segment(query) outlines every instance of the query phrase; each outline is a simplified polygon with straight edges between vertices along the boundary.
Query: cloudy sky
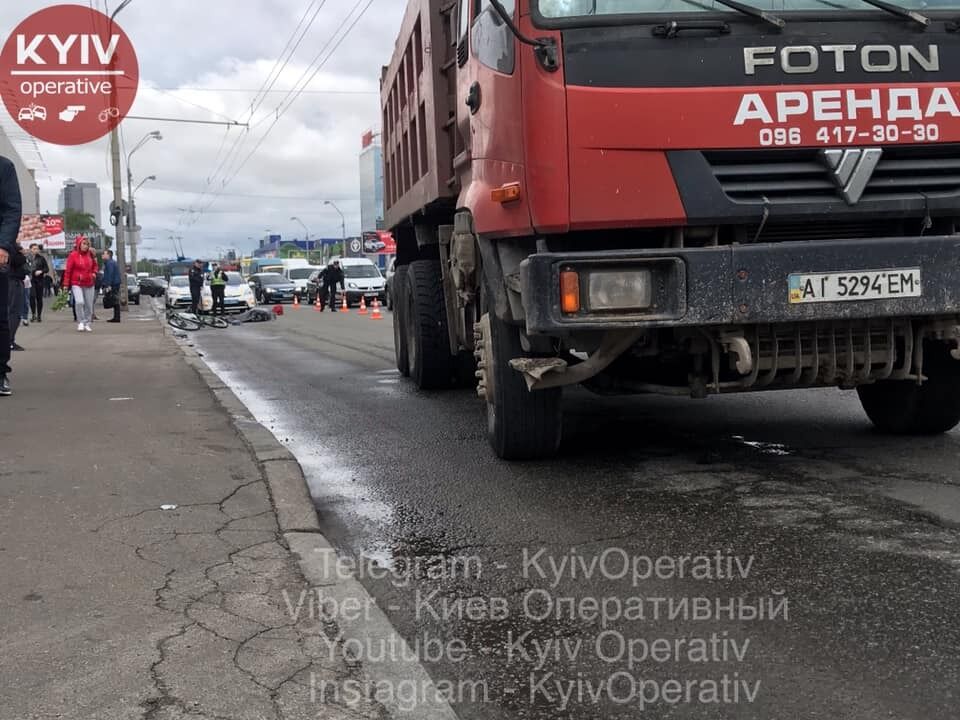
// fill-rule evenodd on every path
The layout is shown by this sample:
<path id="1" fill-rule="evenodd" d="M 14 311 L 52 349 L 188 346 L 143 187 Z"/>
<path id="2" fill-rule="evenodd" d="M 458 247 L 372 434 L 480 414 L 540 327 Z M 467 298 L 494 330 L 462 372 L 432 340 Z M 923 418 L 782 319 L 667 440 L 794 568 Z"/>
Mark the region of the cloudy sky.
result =
<path id="1" fill-rule="evenodd" d="M 132 158 L 135 183 L 149 174 L 158 176 L 137 193 L 138 219 L 146 239 L 140 256 L 173 254 L 169 235 L 182 234 L 186 255 L 212 254 L 221 246 L 248 252 L 267 231 L 292 238 L 304 236 L 302 227 L 289 218 L 299 216 L 313 236 L 340 237 L 340 216 L 323 201 L 332 199 L 345 214 L 348 235 L 360 230 L 358 156 L 363 130 L 379 127 L 379 77 L 381 66 L 388 63 L 406 0 L 215 0 L 134 0 L 117 18 L 138 51 L 142 85 L 130 115 L 169 118 L 249 121 L 250 129 L 127 119 L 121 127 L 127 151 L 150 131 L 161 130 L 163 141 L 149 143 Z M 111 189 L 107 138 L 81 147 L 63 147 L 37 142 L 38 154 L 20 145 L 26 164 L 37 168 L 42 210 L 56 212 L 59 188 L 67 177 L 101 184 L 104 219 Z M 57 3 L 38 0 L 0 3 L 0 28 L 3 40 L 28 14 Z M 297 27 L 305 28 L 314 19 L 271 91 L 254 110 L 252 104 Z M 300 86 L 316 71 L 303 93 L 293 103 L 287 91 Z M 331 50 L 357 16 L 359 21 L 331 55 Z M 287 112 L 274 124 L 277 108 L 289 105 Z M 104 10 L 103 0 L 88 0 L 92 4 Z M 120 0 L 107 0 L 112 11 Z"/>

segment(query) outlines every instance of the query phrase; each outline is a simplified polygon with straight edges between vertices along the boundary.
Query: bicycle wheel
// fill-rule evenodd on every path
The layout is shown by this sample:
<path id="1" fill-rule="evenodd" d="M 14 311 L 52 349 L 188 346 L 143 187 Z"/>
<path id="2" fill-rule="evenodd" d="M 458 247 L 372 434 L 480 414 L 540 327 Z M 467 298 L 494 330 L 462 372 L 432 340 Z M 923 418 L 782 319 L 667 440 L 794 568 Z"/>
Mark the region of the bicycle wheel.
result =
<path id="1" fill-rule="evenodd" d="M 175 328 L 187 331 L 195 331 L 200 329 L 201 325 L 199 321 L 185 317 L 185 316 L 179 313 L 173 313 L 167 317 L 169 325 Z"/>

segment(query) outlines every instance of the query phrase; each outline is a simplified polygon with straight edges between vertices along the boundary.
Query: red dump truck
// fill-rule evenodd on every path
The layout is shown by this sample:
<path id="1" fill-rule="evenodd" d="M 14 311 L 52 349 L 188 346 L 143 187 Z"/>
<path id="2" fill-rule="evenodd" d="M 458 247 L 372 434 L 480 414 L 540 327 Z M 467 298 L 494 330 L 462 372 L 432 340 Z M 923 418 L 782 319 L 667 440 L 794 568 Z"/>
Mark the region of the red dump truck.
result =
<path id="1" fill-rule="evenodd" d="M 960 422 L 960 235 L 960 0 L 910 7 L 880 0 L 707 0 L 410 0 L 391 61 L 381 75 L 386 222 L 397 240 L 395 343 L 398 369 L 423 388 L 438 389 L 472 381 L 487 404 L 489 440 L 498 456 L 512 460 L 550 456 L 561 444 L 561 388 L 576 383 L 604 393 L 667 393 L 701 398 L 720 393 L 826 386 L 856 389 L 868 417 L 882 431 L 904 434 L 942 433 Z"/>

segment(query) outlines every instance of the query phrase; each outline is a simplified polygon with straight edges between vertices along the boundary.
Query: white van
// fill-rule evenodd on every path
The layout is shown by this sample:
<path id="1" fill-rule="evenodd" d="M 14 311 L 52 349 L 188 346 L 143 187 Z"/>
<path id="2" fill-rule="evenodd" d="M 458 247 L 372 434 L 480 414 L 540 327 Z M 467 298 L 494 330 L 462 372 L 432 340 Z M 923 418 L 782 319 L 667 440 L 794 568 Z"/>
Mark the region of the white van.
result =
<path id="1" fill-rule="evenodd" d="M 310 265 L 305 262 L 301 265 L 289 266 L 284 268 L 282 275 L 289 280 L 295 285 L 295 293 L 300 297 L 301 301 L 305 301 L 307 294 L 307 286 L 310 276 L 316 271 L 322 269 L 318 266 Z"/>
<path id="2" fill-rule="evenodd" d="M 378 268 L 372 261 L 366 258 L 338 258 L 340 264 L 344 274 L 344 283 L 347 295 L 348 306 L 359 303 L 361 297 L 365 297 L 368 305 L 376 296 L 382 304 L 386 302 L 385 281 Z"/>

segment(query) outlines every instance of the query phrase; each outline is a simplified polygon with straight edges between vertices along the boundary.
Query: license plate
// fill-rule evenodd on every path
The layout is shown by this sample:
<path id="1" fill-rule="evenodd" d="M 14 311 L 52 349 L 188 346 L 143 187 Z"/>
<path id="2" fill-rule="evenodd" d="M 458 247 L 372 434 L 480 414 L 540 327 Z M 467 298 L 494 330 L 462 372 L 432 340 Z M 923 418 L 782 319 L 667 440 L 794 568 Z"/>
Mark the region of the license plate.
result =
<path id="1" fill-rule="evenodd" d="M 792 274 L 788 276 L 789 302 L 793 304 L 823 302 L 857 301 L 891 299 L 921 296 L 921 268 L 893 268 L 895 269 L 802 274 Z"/>

